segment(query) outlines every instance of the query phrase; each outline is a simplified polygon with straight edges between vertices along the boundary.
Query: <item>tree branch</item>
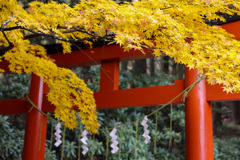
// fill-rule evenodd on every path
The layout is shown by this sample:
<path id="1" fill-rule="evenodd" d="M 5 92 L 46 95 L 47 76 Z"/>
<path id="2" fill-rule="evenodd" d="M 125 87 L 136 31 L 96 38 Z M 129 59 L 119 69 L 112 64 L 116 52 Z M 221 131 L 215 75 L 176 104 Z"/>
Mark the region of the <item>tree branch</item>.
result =
<path id="1" fill-rule="evenodd" d="M 31 34 L 29 35 L 25 35 L 23 39 L 29 39 L 36 38 L 40 36 L 44 36 L 43 35 L 37 34 Z M 77 31 L 75 30 L 69 30 L 65 31 L 60 32 L 62 33 L 72 33 Z M 23 29 L 22 26 L 21 28 Z"/>
<path id="2" fill-rule="evenodd" d="M 2 27 L 0 28 L 4 31 L 9 31 L 17 29 L 20 29 L 22 27 L 18 26 L 14 26 L 16 27 L 3 28 Z"/>
<path id="3" fill-rule="evenodd" d="M 111 40 L 115 37 L 113 36 L 109 36 L 105 37 L 95 36 L 94 34 L 87 32 L 86 32 L 83 30 L 77 30 L 76 28 L 76 31 L 78 31 L 86 33 L 92 36 L 93 37 L 88 37 L 80 39 L 73 39 L 69 38 L 69 39 L 64 38 L 54 35 L 55 34 L 44 33 L 40 31 L 36 31 L 31 29 L 27 27 L 22 27 L 20 28 L 28 31 L 34 34 L 35 34 L 35 36 L 39 35 L 40 36 L 50 37 L 61 41 L 72 42 L 82 42 L 86 40 L 94 40 L 92 39 L 99 40 L 104 39 Z M 71 31 L 64 31 L 61 33 L 70 33 L 75 31 L 73 30 L 69 30 Z"/>
<path id="4" fill-rule="evenodd" d="M 93 40 L 100 40 L 113 41 L 115 35 L 106 35 L 103 37 L 98 36 L 93 33 L 87 31 L 83 28 L 77 27 L 75 27 L 69 30 L 62 31 L 61 33 L 65 34 L 66 33 L 70 33 L 79 32 L 84 33 L 90 36 L 91 37 L 88 37 L 80 39 L 63 38 L 53 34 L 46 33 L 40 32 L 42 31 L 37 31 L 33 29 L 27 28 L 29 27 L 18 26 L 6 28 L 3 27 L 7 25 L 7 23 L 11 22 L 12 19 L 11 19 L 4 22 L 1 27 L 1 30 L 5 38 L 9 44 L 9 46 L 4 48 L 0 49 L 0 55 L 2 55 L 14 47 L 13 43 L 10 42 L 8 38 L 4 32 L 7 31 L 11 31 L 17 29 L 22 29 L 32 33 L 33 34 L 25 35 L 23 39 L 27 39 L 36 38 L 40 36 L 48 37 L 62 41 L 69 42 L 81 42 Z M 56 28 L 61 29 L 68 29 L 67 27 L 63 26 L 59 26 Z"/>
<path id="5" fill-rule="evenodd" d="M 4 48 L 0 50 L 0 54 L 1 56 L 6 52 L 10 50 L 14 47 L 13 42 L 12 44 L 6 35 L 4 31 L 4 26 L 8 25 L 6 24 L 12 21 L 12 19 L 10 19 L 8 20 L 3 23 L 2 23 L 1 27 L 1 31 L 3 34 L 9 45 L 9 46 Z"/>

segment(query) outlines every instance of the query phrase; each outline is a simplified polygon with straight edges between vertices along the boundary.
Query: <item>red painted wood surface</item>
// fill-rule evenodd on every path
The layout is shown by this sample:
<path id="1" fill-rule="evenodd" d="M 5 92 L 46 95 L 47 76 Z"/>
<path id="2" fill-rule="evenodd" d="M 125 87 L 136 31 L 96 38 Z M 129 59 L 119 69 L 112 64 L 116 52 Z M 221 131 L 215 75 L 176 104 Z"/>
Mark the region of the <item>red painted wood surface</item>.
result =
<path id="1" fill-rule="evenodd" d="M 148 106 L 153 105 L 165 104 L 175 97 L 176 96 L 183 91 L 184 87 L 184 81 L 182 80 L 178 80 L 177 82 L 176 80 L 174 85 L 168 85 L 162 86 L 148 87 L 129 89 L 116 90 L 112 91 L 103 91 L 95 92 L 94 95 L 95 101 L 96 99 L 97 109 L 119 108 L 126 107 Z M 43 111 L 46 112 L 53 112 L 55 108 L 52 104 L 48 101 L 46 96 L 44 96 L 43 99 Z M 172 102 L 175 104 L 178 103 L 182 103 L 182 95 Z"/>
<path id="2" fill-rule="evenodd" d="M 223 90 L 223 85 L 218 85 L 220 84 L 213 85 L 207 84 L 207 100 L 212 102 L 215 101 L 231 101 L 240 100 L 240 93 L 228 93 L 224 91 Z"/>
<path id="3" fill-rule="evenodd" d="M 29 105 L 27 113 L 27 119 L 25 131 L 24 145 L 23 152 L 23 159 L 26 160 L 42 160 L 44 159 L 45 147 L 46 134 L 47 122 L 47 118 L 38 111 Z M 34 104 L 41 110 L 42 109 L 43 87 L 44 86 L 43 82 L 43 78 L 39 78 L 38 76 L 32 74 L 31 79 L 29 97 Z"/>
<path id="4" fill-rule="evenodd" d="M 164 104 L 168 102 L 184 90 L 184 80 L 176 80 L 174 85 L 170 85 L 150 87 L 136 88 L 130 89 L 112 90 L 97 92 L 93 93 L 96 100 L 97 107 L 98 109 L 115 108 L 127 107 L 146 106 L 153 105 Z M 212 85 L 206 84 L 206 96 L 207 101 L 231 101 L 240 99 L 240 94 L 233 94 L 224 92 L 221 85 Z M 27 112 L 26 105 L 29 103 L 21 99 L 15 99 L 11 100 L 0 100 L 0 114 L 21 114 Z M 47 99 L 46 94 L 44 94 L 43 99 L 43 112 L 53 112 L 55 108 Z M 182 96 L 180 96 L 172 103 L 182 103 Z"/>
<path id="5" fill-rule="evenodd" d="M 201 82 L 194 86 L 192 90 L 189 93 L 186 99 L 185 106 L 185 121 L 186 127 L 185 125 L 186 149 L 186 160 L 214 160 L 213 151 L 213 142 L 212 119 L 212 110 L 211 106 L 209 102 L 207 102 L 206 95 L 206 87 L 205 80 L 202 80 Z M 185 83 L 186 87 L 190 86 L 193 83 L 198 79 L 198 70 L 189 70 L 187 67 L 185 70 Z"/>
<path id="6" fill-rule="evenodd" d="M 114 91 L 109 91 L 95 92 L 94 95 L 97 105 L 97 109 L 114 108 L 127 107 L 146 106 L 153 105 L 164 104 L 168 102 L 176 96 L 183 91 L 184 85 L 184 81 L 175 81 L 175 84 L 173 85 L 158 86 L 152 87 L 135 88 L 131 89 L 125 89 Z M 182 103 L 182 97 L 180 96 L 172 103 Z"/>
<path id="7" fill-rule="evenodd" d="M 42 114 L 41 120 L 40 133 L 41 134 L 39 138 L 40 140 L 39 156 L 38 154 L 39 157 L 39 160 L 44 160 L 45 152 L 46 139 L 47 131 L 47 116 L 46 116 Z"/>
<path id="8" fill-rule="evenodd" d="M 112 91 L 113 90 L 118 90 L 119 88 L 119 59 L 109 59 L 111 60 L 106 60 L 102 61 L 101 65 L 100 80 L 100 91 L 104 91 L 108 90 Z"/>
<path id="9" fill-rule="evenodd" d="M 227 32 L 232 34 L 236 36 L 233 38 L 237 39 L 240 39 L 240 34 L 239 30 L 240 26 L 240 21 L 238 21 L 240 20 L 228 23 L 221 25 L 221 27 L 227 31 Z"/>
<path id="10" fill-rule="evenodd" d="M 22 99 L 10 99 L 8 100 L 0 100 L 0 114 L 4 115 L 15 114 L 22 114 L 27 112 L 27 108 L 28 102 L 26 100 Z"/>

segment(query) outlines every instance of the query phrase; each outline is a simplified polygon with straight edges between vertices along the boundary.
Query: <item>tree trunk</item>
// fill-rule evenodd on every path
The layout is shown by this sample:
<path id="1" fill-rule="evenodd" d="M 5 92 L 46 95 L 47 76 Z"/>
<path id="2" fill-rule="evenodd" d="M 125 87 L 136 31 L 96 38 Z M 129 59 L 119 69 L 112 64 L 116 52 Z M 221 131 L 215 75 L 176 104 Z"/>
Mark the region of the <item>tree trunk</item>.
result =
<path id="1" fill-rule="evenodd" d="M 221 126 L 222 124 L 222 103 L 218 102 L 216 102 L 214 106 L 213 104 L 213 112 L 214 110 L 213 115 L 213 129 L 215 133 L 216 134 L 217 134 L 217 130 L 218 126 Z"/>
<path id="2" fill-rule="evenodd" d="M 149 59 L 146 59 L 146 72 L 150 77 L 151 75 L 151 67 L 152 69 L 151 64 L 151 58 L 147 58 Z"/>
<path id="3" fill-rule="evenodd" d="M 143 60 L 136 60 L 134 64 L 133 65 L 133 72 L 135 75 L 140 74 L 145 74 L 146 72 L 146 59 L 141 59 Z"/>
<path id="4" fill-rule="evenodd" d="M 81 77 L 87 84 L 88 81 L 92 81 L 92 78 L 89 73 L 90 67 L 89 66 L 87 67 L 83 67 L 81 73 L 82 74 Z"/>
<path id="5" fill-rule="evenodd" d="M 151 76 L 154 76 L 155 74 L 155 66 L 156 68 L 155 63 L 155 58 L 151 58 L 151 68 L 150 73 L 151 71 Z"/>
<path id="6" fill-rule="evenodd" d="M 163 72 L 167 74 L 169 73 L 169 57 L 167 56 L 163 56 L 162 59 L 162 67 L 161 67 Z"/>
<path id="7" fill-rule="evenodd" d="M 122 62 L 121 65 L 121 70 L 122 70 L 126 71 L 128 68 L 128 61 L 124 61 L 126 62 Z"/>
<path id="8" fill-rule="evenodd" d="M 232 107 L 231 105 L 232 109 L 232 119 L 234 124 L 240 124 L 240 102 L 239 101 L 236 101 L 232 102 Z"/>

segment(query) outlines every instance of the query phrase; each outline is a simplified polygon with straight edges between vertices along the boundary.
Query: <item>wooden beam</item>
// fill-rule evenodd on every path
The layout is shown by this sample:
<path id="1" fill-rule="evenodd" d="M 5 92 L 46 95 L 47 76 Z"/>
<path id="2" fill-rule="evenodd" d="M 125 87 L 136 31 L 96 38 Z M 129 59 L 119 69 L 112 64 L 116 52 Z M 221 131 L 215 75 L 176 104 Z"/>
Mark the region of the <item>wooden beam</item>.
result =
<path id="1" fill-rule="evenodd" d="M 125 107 L 148 106 L 153 105 L 165 104 L 168 102 L 184 90 L 184 81 L 182 80 L 177 80 L 174 85 L 157 86 L 153 87 L 145 87 L 141 88 L 125 89 L 120 90 L 104 91 L 95 92 L 94 97 L 96 101 L 97 107 L 97 109 L 118 108 Z M 55 108 L 52 104 L 48 101 L 46 96 L 44 96 L 43 99 L 43 111 L 46 112 L 53 112 Z M 175 103 L 182 103 L 182 95 L 172 102 Z"/>
<path id="2" fill-rule="evenodd" d="M 174 82 L 176 83 L 173 85 L 158 86 L 128 89 L 117 90 L 113 91 L 105 91 L 95 92 L 94 95 L 97 105 L 97 109 L 114 108 L 129 107 L 144 106 L 166 104 L 184 90 L 184 81 L 179 80 Z M 172 102 L 175 103 L 182 103 L 182 95 Z"/>
<path id="3" fill-rule="evenodd" d="M 8 100 L 1 100 L 0 103 L 0 113 L 1 115 L 18 114 L 26 113 L 27 112 L 27 108 L 28 102 L 22 99 L 10 99 Z"/>
<path id="4" fill-rule="evenodd" d="M 114 108 L 128 107 L 145 106 L 153 105 L 164 104 L 168 102 L 184 90 L 184 80 L 176 80 L 174 85 L 159 86 L 128 89 L 104 91 L 95 92 L 94 95 L 97 105 L 97 109 Z M 207 101 L 229 101 L 240 100 L 240 93 L 234 94 L 224 92 L 221 85 L 212 85 L 206 84 L 206 97 Z M 19 114 L 27 112 L 26 105 L 27 107 L 28 102 L 21 99 L 13 99 L 9 100 L 0 100 L 0 114 L 8 115 L 9 114 Z M 47 99 L 45 91 L 43 98 L 43 112 L 53 112 L 55 108 Z M 173 103 L 182 103 L 182 96 L 178 97 Z"/>
<path id="5" fill-rule="evenodd" d="M 233 93 L 235 94 L 225 92 L 224 90 L 223 92 L 223 85 L 218 85 L 220 84 L 213 85 L 207 84 L 207 92 L 206 90 L 207 101 L 233 101 L 240 100 L 240 93 Z"/>

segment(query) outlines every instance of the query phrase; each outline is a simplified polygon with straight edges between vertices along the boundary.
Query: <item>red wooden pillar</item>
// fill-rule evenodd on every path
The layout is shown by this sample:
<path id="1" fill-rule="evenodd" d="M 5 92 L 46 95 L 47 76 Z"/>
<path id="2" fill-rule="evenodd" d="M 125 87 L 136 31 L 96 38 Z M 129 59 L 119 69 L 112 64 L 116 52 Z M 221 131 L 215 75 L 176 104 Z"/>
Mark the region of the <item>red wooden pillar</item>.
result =
<path id="1" fill-rule="evenodd" d="M 101 62 L 100 82 L 100 91 L 113 90 L 118 90 L 119 88 L 119 59 L 111 59 L 109 60 L 105 60 Z"/>
<path id="2" fill-rule="evenodd" d="M 186 132 L 186 160 L 212 160 L 214 159 L 213 152 L 213 142 L 212 119 L 212 112 L 211 105 L 210 103 L 206 101 L 206 87 L 205 80 L 202 80 L 201 82 L 194 86 L 194 87 L 189 93 L 186 99 L 185 106 L 185 110 Z M 196 81 L 197 81 L 198 77 L 198 71 L 196 70 L 189 70 L 189 68 L 185 68 L 185 87 L 187 87 Z"/>
<path id="3" fill-rule="evenodd" d="M 25 133 L 24 145 L 23 154 L 23 160 L 44 160 L 45 148 L 46 133 L 47 125 L 47 117 L 43 115 L 31 106 L 29 104 L 29 111 L 27 114 L 27 119 Z M 31 80 L 30 89 L 29 93 L 29 97 L 34 104 L 41 110 L 42 108 L 42 100 L 44 89 L 46 89 L 44 86 L 43 79 L 33 74 L 32 73 Z"/>

